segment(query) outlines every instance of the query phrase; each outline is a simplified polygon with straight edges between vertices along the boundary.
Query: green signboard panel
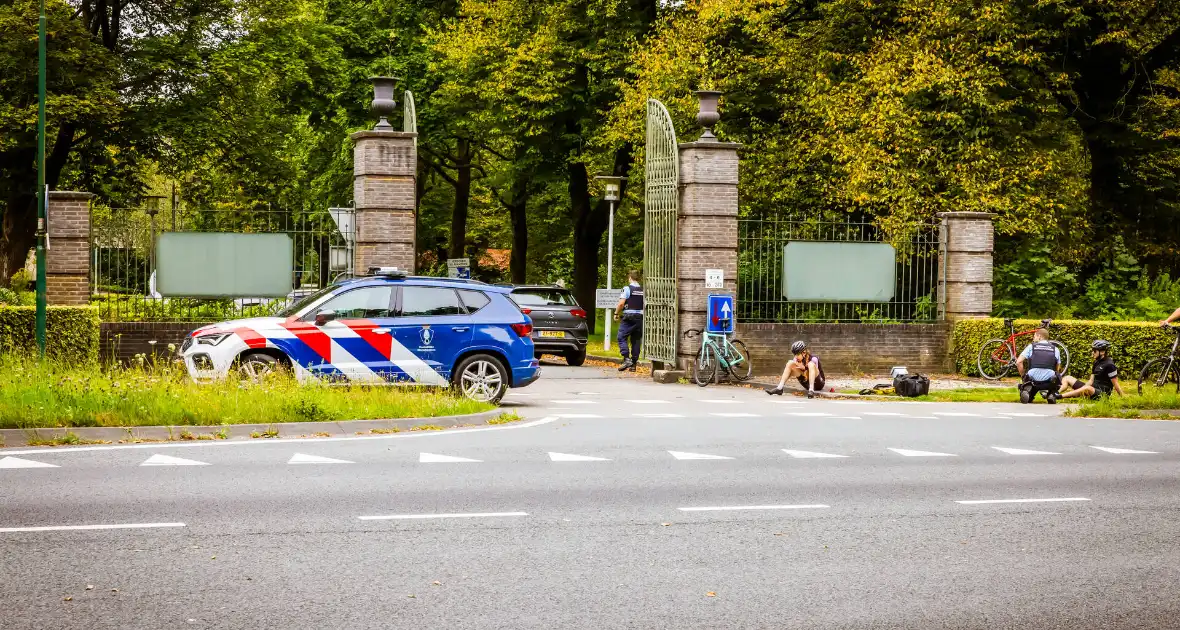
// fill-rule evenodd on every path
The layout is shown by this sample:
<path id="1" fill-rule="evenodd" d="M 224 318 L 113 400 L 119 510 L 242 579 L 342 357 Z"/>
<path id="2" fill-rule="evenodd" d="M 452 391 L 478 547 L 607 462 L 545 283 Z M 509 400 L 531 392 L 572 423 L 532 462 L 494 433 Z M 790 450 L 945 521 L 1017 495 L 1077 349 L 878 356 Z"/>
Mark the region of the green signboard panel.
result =
<path id="1" fill-rule="evenodd" d="M 792 241 L 785 246 L 783 260 L 784 296 L 790 301 L 825 302 L 889 302 L 894 298 L 896 279 L 896 252 L 892 245 L 885 243 Z"/>
<path id="2" fill-rule="evenodd" d="M 286 234 L 261 234 L 173 232 L 159 235 L 156 242 L 157 260 L 157 292 L 166 297 L 232 298 L 237 297 L 286 297 L 292 289 L 292 270 L 293 252 L 292 239 Z"/>

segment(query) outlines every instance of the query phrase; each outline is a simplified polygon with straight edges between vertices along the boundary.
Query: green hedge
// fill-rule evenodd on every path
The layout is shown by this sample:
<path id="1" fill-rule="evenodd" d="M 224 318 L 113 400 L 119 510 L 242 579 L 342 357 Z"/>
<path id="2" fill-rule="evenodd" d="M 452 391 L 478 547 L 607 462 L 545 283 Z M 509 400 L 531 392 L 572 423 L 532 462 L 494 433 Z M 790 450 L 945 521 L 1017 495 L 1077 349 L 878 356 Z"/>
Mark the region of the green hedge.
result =
<path id="1" fill-rule="evenodd" d="M 1173 333 L 1162 330 L 1156 322 L 1126 322 L 1071 320 L 1054 320 L 1051 327 L 1051 338 L 1064 343 L 1071 355 L 1070 373 L 1079 377 L 1088 377 L 1092 367 L 1089 350 L 1092 341 L 1099 338 L 1108 340 L 1113 344 L 1112 356 L 1126 379 L 1134 381 L 1145 362 L 1168 353 L 1174 340 Z M 957 372 L 972 376 L 978 376 L 977 359 L 981 345 L 985 340 L 1008 337 L 1008 332 L 1000 318 L 961 320 L 954 324 L 952 342 Z M 1031 330 L 1040 326 L 1040 320 L 1017 319 L 1015 323 L 1017 331 Z M 1018 339 L 1016 351 L 1020 352 L 1031 340 L 1030 336 Z"/>
<path id="2" fill-rule="evenodd" d="M 50 306 L 47 312 L 47 355 L 72 363 L 96 361 L 99 355 L 100 331 L 100 322 L 97 309 L 92 307 Z M 35 353 L 37 349 L 35 331 L 36 314 L 35 307 L 20 307 L 0 306 L 0 352 Z"/>

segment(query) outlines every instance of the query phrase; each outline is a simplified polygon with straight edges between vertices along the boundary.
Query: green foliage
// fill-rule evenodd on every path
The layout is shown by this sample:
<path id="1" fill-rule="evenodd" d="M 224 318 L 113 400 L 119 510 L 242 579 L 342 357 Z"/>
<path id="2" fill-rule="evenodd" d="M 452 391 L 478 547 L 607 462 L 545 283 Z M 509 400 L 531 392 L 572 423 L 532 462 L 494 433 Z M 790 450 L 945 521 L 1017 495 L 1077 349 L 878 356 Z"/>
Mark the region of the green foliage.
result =
<path id="1" fill-rule="evenodd" d="M 1037 238 L 1025 241 L 1019 245 L 1014 260 L 996 267 L 993 274 L 995 290 L 993 309 L 995 315 L 1003 317 L 1042 315 L 1048 317 L 1059 316 L 1069 303 L 1062 297 L 1074 294 L 1077 289 L 1077 278 L 1066 266 L 1057 264 L 1053 260 L 1053 245 L 1049 240 Z"/>
<path id="2" fill-rule="evenodd" d="M 195 384 L 181 366 L 163 363 L 129 367 L 109 366 L 60 360 L 39 361 L 17 354 L 0 355 L 0 428 L 209 425 L 390 418 L 422 418 L 468 414 L 491 410 L 493 406 L 453 395 L 445 390 L 395 387 L 329 386 L 317 383 L 300 384 L 290 375 L 275 376 L 258 385 L 231 378 L 211 384 Z M 224 428 L 215 436 L 223 439 L 227 434 Z"/>
<path id="3" fill-rule="evenodd" d="M 46 353 L 48 357 L 70 364 L 87 364 L 96 362 L 99 357 L 100 325 L 97 308 L 87 307 L 50 306 L 47 311 L 47 342 Z M 34 307 L 18 307 L 0 306 L 0 354 L 34 354 L 37 350 L 35 331 L 36 311 Z"/>
<path id="4" fill-rule="evenodd" d="M 1071 353 L 1070 373 L 1080 378 L 1088 378 L 1091 371 L 1090 344 L 1097 339 L 1106 339 L 1113 344 L 1112 356 L 1125 380 L 1133 380 L 1147 361 L 1167 354 L 1175 337 L 1155 323 L 1073 320 L 1054 320 L 1051 329 L 1051 338 L 1062 342 Z M 954 323 L 952 334 L 953 356 L 957 372 L 978 377 L 977 360 L 981 345 L 987 340 L 1007 337 L 1009 333 L 1000 318 L 961 320 Z M 1040 320 L 1017 319 L 1015 325 L 1017 332 L 1039 328 Z M 1030 335 L 1017 339 L 1016 353 L 1020 352 L 1033 339 Z"/>

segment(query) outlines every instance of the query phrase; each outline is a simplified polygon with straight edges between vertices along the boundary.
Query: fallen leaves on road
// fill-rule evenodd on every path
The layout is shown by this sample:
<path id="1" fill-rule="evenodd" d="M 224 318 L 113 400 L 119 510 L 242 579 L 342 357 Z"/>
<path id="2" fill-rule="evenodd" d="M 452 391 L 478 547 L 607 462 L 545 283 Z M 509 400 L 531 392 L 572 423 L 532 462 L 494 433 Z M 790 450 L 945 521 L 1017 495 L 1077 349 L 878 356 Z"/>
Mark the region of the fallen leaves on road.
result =
<path id="1" fill-rule="evenodd" d="M 68 602 L 73 600 L 74 599 L 70 596 L 66 596 L 68 597 L 64 597 L 63 600 L 64 601 Z"/>
<path id="2" fill-rule="evenodd" d="M 406 597 L 411 598 L 416 598 L 416 595 L 414 594 L 410 594 Z"/>
<path id="3" fill-rule="evenodd" d="M 775 536 L 782 536 L 786 535 L 785 532 L 778 532 L 773 534 Z"/>
<path id="4" fill-rule="evenodd" d="M 86 591 L 92 590 L 95 588 L 94 585 L 87 585 L 85 588 Z"/>
<path id="5" fill-rule="evenodd" d="M 113 588 L 112 587 L 111 592 L 115 593 L 119 592 L 119 589 L 117 588 Z"/>
<path id="6" fill-rule="evenodd" d="M 671 523 L 667 522 L 663 522 L 665 523 L 661 523 L 661 525 L 666 527 L 671 525 Z"/>
<path id="7" fill-rule="evenodd" d="M 432 585 L 436 586 L 440 586 L 442 585 L 441 581 L 437 581 L 437 580 L 432 582 Z"/>
<path id="8" fill-rule="evenodd" d="M 712 591 L 706 593 L 706 597 L 715 597 L 716 595 L 716 593 Z"/>

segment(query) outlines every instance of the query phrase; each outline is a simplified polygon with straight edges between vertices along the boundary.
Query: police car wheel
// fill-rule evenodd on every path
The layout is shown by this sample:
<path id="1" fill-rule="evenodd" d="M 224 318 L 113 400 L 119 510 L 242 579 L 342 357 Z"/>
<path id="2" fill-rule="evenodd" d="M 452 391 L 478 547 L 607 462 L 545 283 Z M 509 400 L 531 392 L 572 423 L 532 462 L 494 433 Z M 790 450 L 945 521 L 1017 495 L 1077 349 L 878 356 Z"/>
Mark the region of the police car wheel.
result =
<path id="1" fill-rule="evenodd" d="M 456 389 L 467 398 L 481 402 L 498 403 L 505 394 L 508 388 L 508 380 L 506 372 L 500 362 L 490 355 L 482 354 L 477 354 L 466 358 L 459 364 L 454 381 Z"/>
<path id="2" fill-rule="evenodd" d="M 254 353 L 242 357 L 238 362 L 238 370 L 240 374 L 244 379 L 256 382 L 260 381 L 279 372 L 283 366 L 281 362 L 273 356 L 261 353 Z"/>

